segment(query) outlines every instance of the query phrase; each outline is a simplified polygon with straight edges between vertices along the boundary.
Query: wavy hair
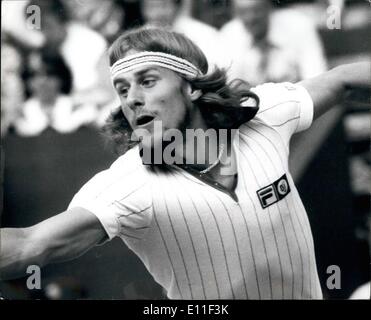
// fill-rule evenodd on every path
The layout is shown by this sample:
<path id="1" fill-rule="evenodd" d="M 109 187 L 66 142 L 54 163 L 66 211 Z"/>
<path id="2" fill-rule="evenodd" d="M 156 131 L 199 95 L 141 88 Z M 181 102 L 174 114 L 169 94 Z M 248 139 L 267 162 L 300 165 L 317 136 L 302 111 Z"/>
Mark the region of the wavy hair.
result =
<path id="1" fill-rule="evenodd" d="M 182 34 L 161 29 L 149 28 L 139 28 L 127 32 L 122 35 L 113 43 L 109 49 L 109 58 L 111 67 L 117 61 L 125 56 L 129 50 L 161 52 L 174 55 L 189 61 L 199 68 L 203 74 L 193 79 L 186 79 L 194 89 L 201 90 L 202 94 L 194 103 L 198 106 L 201 113 L 208 127 L 216 129 L 228 129 L 237 128 L 242 124 L 254 117 L 258 109 L 259 99 L 250 89 L 249 85 L 245 81 L 238 79 L 234 80 L 230 83 L 227 83 L 226 71 L 215 67 L 212 72 L 208 73 L 209 66 L 206 57 L 199 47 Z M 137 143 L 130 140 L 132 130 L 122 111 L 120 107 L 111 114 L 102 130 L 113 140 L 117 152 L 121 154 L 125 152 Z M 249 99 L 253 99 L 253 107 L 242 107 L 241 104 Z"/>

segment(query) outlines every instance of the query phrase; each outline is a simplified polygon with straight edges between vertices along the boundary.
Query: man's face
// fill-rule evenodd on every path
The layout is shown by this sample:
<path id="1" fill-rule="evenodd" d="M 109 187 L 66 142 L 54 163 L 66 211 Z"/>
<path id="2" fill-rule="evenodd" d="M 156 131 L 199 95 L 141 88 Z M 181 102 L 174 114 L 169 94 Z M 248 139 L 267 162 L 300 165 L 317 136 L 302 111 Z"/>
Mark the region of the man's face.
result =
<path id="1" fill-rule="evenodd" d="M 265 38 L 267 34 L 269 25 L 269 17 L 271 8 L 268 0 L 234 0 L 234 5 L 235 15 L 241 19 L 246 27 L 252 35 L 256 40 L 261 40 Z"/>
<path id="2" fill-rule="evenodd" d="M 122 111 L 128 121 L 134 132 L 143 132 L 145 129 L 153 139 L 153 145 L 146 145 L 148 140 L 142 142 L 143 147 L 157 147 L 161 146 L 162 140 L 166 134 L 166 130 L 171 129 L 179 129 L 183 131 L 190 123 L 190 113 L 193 105 L 184 93 L 184 88 L 185 82 L 179 75 L 172 71 L 158 66 L 147 65 L 122 74 L 115 79 L 114 86 L 120 98 Z M 163 135 L 159 136 L 155 130 L 160 124 Z"/>
<path id="3" fill-rule="evenodd" d="M 142 13 L 147 23 L 148 23 L 154 26 L 160 27 L 164 27 L 172 25 L 177 13 L 177 5 L 174 0 L 142 0 Z"/>

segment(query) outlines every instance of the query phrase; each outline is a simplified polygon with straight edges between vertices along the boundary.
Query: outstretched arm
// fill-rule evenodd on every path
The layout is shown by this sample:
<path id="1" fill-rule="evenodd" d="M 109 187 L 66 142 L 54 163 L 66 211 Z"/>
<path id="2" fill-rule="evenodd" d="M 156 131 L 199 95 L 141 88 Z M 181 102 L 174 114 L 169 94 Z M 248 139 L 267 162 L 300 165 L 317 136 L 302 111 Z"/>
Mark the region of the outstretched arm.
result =
<path id="1" fill-rule="evenodd" d="M 365 62 L 353 63 L 339 66 L 325 73 L 313 78 L 301 81 L 299 84 L 305 87 L 311 96 L 314 103 L 314 119 L 318 118 L 332 107 L 341 102 L 344 96 L 347 87 L 371 87 L 371 61 Z"/>
<path id="2" fill-rule="evenodd" d="M 90 212 L 81 208 L 73 208 L 48 219 L 28 228 L 6 228 L 0 229 L 0 279 L 8 279 L 18 277 L 25 275 L 26 270 L 29 265 L 35 264 L 41 267 L 49 263 L 60 262 L 76 258 L 104 239 L 107 235 L 98 219 Z"/>

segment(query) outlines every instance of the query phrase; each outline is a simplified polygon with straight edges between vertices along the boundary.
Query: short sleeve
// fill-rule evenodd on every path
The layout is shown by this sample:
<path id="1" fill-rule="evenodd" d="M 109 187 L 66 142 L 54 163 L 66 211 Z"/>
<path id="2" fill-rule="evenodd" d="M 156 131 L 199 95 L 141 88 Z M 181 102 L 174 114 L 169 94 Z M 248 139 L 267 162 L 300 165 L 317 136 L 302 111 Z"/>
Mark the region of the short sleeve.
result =
<path id="1" fill-rule="evenodd" d="M 115 164 L 109 169 L 101 172 L 96 175 L 82 187 L 72 200 L 68 208 L 79 207 L 86 209 L 96 216 L 104 228 L 110 240 L 117 236 L 131 241 L 140 240 L 143 238 L 150 226 L 152 218 L 152 199 L 149 194 L 150 190 L 150 183 L 149 178 L 145 177 L 141 165 L 137 166 L 131 166 L 123 160 L 119 165 Z"/>
<path id="2" fill-rule="evenodd" d="M 277 84 L 271 83 L 264 84 L 252 89 L 251 90 L 258 95 L 260 101 L 259 108 L 256 118 L 272 127 L 282 136 L 287 144 L 291 137 L 295 133 L 308 129 L 312 123 L 313 119 L 313 101 L 306 89 L 300 85 L 286 82 Z"/>

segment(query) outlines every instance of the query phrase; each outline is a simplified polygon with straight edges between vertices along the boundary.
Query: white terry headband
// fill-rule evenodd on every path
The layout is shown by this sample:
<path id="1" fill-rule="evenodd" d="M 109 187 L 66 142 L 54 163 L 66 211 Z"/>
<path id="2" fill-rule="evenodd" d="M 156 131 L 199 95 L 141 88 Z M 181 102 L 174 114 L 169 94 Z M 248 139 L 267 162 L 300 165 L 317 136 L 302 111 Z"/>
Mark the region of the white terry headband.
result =
<path id="1" fill-rule="evenodd" d="M 112 82 L 119 74 L 131 71 L 136 68 L 146 65 L 157 65 L 161 67 L 166 68 L 191 78 L 194 78 L 199 75 L 202 75 L 202 72 L 194 65 L 190 62 L 186 60 L 173 55 L 160 52 L 154 52 L 146 51 L 138 53 L 117 60 L 110 68 Z"/>

